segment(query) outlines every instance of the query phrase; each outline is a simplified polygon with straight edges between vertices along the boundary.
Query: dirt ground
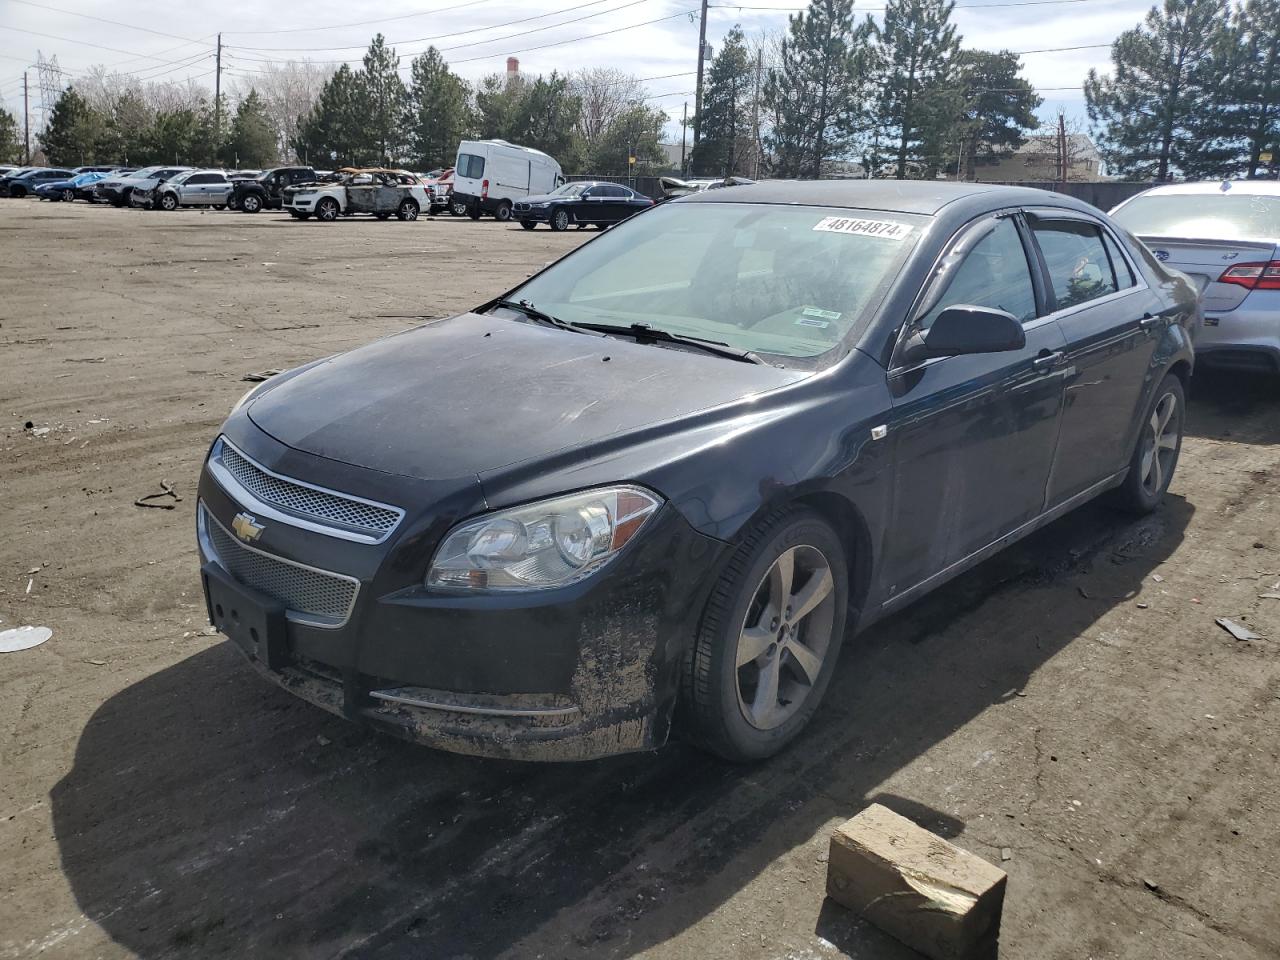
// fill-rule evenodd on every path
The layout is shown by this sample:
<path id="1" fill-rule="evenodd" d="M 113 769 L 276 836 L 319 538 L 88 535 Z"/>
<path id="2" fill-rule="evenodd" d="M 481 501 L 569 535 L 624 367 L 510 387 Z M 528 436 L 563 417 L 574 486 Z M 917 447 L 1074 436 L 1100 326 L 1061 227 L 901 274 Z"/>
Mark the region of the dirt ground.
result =
<path id="1" fill-rule="evenodd" d="M 577 766 L 536 766 L 448 756 L 357 730 L 257 678 L 226 643 L 206 633 L 194 543 L 194 487 L 202 456 L 249 373 L 296 364 L 485 300 L 589 236 L 450 219 L 299 224 L 277 214 L 162 213 L 0 200 L 0 627 L 42 623 L 55 633 L 46 645 L 0 659 L 0 957 L 771 958 L 903 958 L 914 955 L 823 899 L 826 835 L 874 797 L 995 863 L 1010 849 L 1001 956 L 1008 958 L 1272 958 L 1280 956 L 1280 600 L 1259 598 L 1280 582 L 1280 382 L 1247 376 L 1197 376 L 1182 463 L 1165 506 L 1136 523 L 1095 504 L 1060 521 L 849 644 L 817 722 L 791 751 L 755 768 L 723 765 L 684 747 Z M 171 511 L 133 506 L 165 480 L 184 498 Z M 1213 623 L 1230 616 L 1269 639 L 1242 643 Z"/>

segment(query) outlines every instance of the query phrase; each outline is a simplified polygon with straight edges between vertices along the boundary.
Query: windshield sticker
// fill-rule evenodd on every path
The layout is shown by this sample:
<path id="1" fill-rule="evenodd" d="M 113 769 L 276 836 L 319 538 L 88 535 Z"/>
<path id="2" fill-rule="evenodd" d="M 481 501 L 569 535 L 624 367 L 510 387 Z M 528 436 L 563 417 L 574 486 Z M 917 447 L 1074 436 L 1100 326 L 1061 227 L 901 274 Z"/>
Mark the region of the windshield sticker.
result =
<path id="1" fill-rule="evenodd" d="M 898 241 L 905 239 L 911 233 L 911 227 L 903 223 L 842 217 L 825 217 L 812 228 L 815 231 L 830 232 L 873 237 Z"/>
<path id="2" fill-rule="evenodd" d="M 802 316 L 796 320 L 796 325 L 801 325 L 820 328 L 824 329 L 830 326 L 829 320 L 817 319 L 806 316 Z"/>
<path id="3" fill-rule="evenodd" d="M 813 306 L 805 306 L 802 312 L 804 317 L 810 317 L 832 321 L 839 320 L 842 314 L 840 312 L 821 309 Z"/>

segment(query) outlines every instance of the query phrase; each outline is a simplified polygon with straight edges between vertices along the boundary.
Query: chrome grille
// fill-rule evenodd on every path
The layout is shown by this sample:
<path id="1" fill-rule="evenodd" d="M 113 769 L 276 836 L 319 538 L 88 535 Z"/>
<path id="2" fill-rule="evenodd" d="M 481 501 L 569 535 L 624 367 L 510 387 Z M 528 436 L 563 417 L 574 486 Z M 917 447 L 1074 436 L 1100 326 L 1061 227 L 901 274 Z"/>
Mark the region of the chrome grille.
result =
<path id="1" fill-rule="evenodd" d="M 341 626 L 349 618 L 360 584 L 355 578 L 320 570 L 281 558 L 244 545 L 228 531 L 201 505 L 202 526 L 207 538 L 207 548 L 236 580 L 280 602 L 294 619 L 311 620 L 325 626 Z"/>
<path id="2" fill-rule="evenodd" d="M 382 539 L 395 528 L 403 514 L 396 509 L 294 482 L 267 471 L 248 459 L 223 438 L 213 455 L 238 484 L 260 501 L 305 518 L 362 533 L 376 540 Z"/>

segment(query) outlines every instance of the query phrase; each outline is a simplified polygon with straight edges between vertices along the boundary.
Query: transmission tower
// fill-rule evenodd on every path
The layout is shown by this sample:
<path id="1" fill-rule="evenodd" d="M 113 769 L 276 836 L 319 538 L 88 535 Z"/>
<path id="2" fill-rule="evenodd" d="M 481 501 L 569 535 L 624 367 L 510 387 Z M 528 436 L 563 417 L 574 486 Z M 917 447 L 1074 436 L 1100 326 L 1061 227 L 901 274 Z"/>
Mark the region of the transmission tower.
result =
<path id="1" fill-rule="evenodd" d="M 38 51 L 37 66 L 39 78 L 41 109 L 41 118 L 40 129 L 43 130 L 48 123 L 54 107 L 61 95 L 63 87 L 62 74 L 56 55 L 46 59 L 41 51 Z"/>

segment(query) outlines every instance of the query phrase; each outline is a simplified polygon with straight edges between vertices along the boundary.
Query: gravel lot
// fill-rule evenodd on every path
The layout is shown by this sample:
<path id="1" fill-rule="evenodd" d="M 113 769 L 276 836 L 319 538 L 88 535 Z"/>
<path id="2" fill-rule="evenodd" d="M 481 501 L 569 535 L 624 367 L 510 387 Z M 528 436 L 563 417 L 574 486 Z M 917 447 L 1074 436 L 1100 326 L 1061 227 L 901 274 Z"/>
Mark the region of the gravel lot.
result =
<path id="1" fill-rule="evenodd" d="M 576 766 L 535 766 L 447 756 L 354 729 L 258 679 L 228 645 L 206 634 L 194 545 L 194 488 L 201 458 L 249 373 L 294 365 L 480 302 L 592 235 L 450 219 L 298 223 L 278 214 L 164 213 L 0 200 L 4 298 L 0 302 L 0 628 L 34 622 L 54 629 L 50 643 L 0 658 L 0 957 L 460 957 L 901 958 L 914 955 L 822 899 L 828 830 L 876 798 L 997 864 L 1011 850 L 1001 954 L 1008 958 L 1273 958 L 1280 955 L 1280 744 L 1280 600 L 1259 598 L 1280 580 L 1280 382 L 1240 376 L 1197 376 L 1182 464 L 1164 508 L 1138 523 L 1096 505 L 1079 510 L 867 634 L 847 650 L 816 724 L 793 750 L 760 767 L 727 767 L 676 743 L 660 752 Z M 165 480 L 184 498 L 171 511 L 133 506 Z M 1270 639 L 1241 643 L 1213 623 L 1230 616 Z"/>

